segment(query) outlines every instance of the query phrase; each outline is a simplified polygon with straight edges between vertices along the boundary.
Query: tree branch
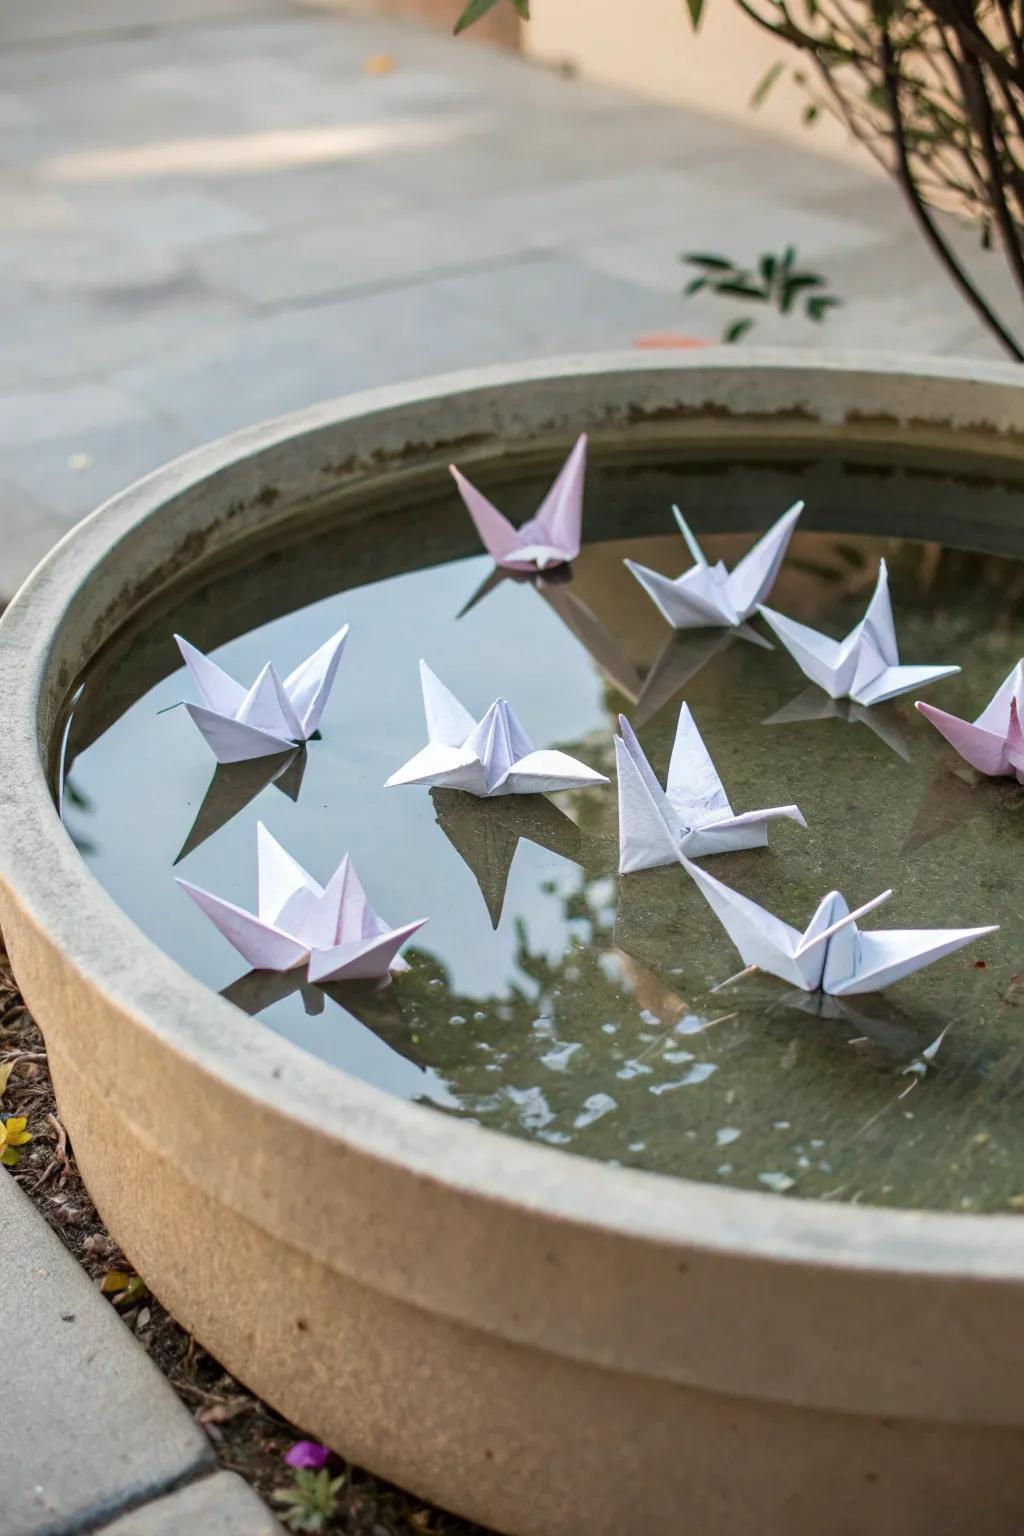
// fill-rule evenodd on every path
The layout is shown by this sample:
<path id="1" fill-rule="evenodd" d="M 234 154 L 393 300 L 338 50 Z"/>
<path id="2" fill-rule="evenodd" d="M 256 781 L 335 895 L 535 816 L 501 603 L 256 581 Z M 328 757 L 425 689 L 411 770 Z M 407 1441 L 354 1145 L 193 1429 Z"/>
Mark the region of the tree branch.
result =
<path id="1" fill-rule="evenodd" d="M 965 53 L 962 61 L 964 73 L 965 100 L 983 150 L 990 204 L 1007 261 L 1021 294 L 1024 299 L 1024 256 L 1017 227 L 1010 213 L 1003 188 L 1003 168 L 995 135 L 992 110 L 981 67 L 974 55 Z"/>
<path id="2" fill-rule="evenodd" d="M 994 74 L 1020 90 L 1024 90 L 1024 68 L 1019 68 L 987 39 L 974 23 L 960 14 L 953 0 L 921 0 L 922 4 L 940 20 L 950 25 L 968 51 L 991 68 Z"/>
<path id="3" fill-rule="evenodd" d="M 893 128 L 893 141 L 896 158 L 897 177 L 907 203 L 924 237 L 965 299 L 988 329 L 995 335 L 1006 352 L 1018 362 L 1024 362 L 1024 353 L 1013 336 L 1007 331 L 963 269 L 934 222 L 919 194 L 910 161 L 906 139 L 900 96 L 900 81 L 890 33 L 886 25 L 882 23 L 879 50 L 879 61 Z"/>

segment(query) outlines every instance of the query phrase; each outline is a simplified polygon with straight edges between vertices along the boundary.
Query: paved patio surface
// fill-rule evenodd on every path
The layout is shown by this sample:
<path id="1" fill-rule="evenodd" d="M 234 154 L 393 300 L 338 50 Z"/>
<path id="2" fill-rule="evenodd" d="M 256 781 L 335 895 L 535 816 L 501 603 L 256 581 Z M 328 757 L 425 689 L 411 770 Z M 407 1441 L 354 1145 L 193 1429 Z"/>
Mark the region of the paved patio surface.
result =
<path id="1" fill-rule="evenodd" d="M 772 137 L 758 128 L 644 102 L 557 76 L 520 58 L 406 24 L 281 0 L 95 0 L 35 0 L 0 12 L 0 510 L 4 552 L 0 590 L 8 596 L 34 561 L 73 522 L 122 485 L 205 439 L 336 394 L 465 365 L 628 344 L 644 331 L 679 330 L 716 339 L 731 311 L 708 299 L 680 302 L 679 250 L 710 247 L 744 259 L 791 240 L 848 302 L 826 326 L 762 324 L 759 340 L 996 355 L 911 229 L 895 192 L 873 170 L 850 168 Z M 394 64 L 390 74 L 367 74 L 366 60 L 384 53 Z M 998 284 L 998 257 L 980 258 Z"/>

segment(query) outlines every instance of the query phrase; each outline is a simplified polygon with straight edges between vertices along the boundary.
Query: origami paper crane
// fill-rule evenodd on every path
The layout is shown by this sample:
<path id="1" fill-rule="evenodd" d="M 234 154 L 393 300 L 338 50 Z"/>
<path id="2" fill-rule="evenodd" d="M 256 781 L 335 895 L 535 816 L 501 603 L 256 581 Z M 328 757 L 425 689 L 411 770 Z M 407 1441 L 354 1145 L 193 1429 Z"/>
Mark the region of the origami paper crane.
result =
<path id="1" fill-rule="evenodd" d="M 178 882 L 253 969 L 289 972 L 308 962 L 308 981 L 313 984 L 346 979 L 384 979 L 390 974 L 407 968 L 397 955 L 403 943 L 426 922 L 425 918 L 392 930 L 372 909 L 347 853 L 324 889 L 274 839 L 262 823 L 257 823 L 258 900 L 256 916 L 178 877 Z"/>
<path id="2" fill-rule="evenodd" d="M 410 784 L 422 784 L 463 790 L 478 796 L 542 793 L 609 783 L 608 778 L 558 750 L 535 750 L 511 706 L 503 699 L 497 699 L 478 723 L 421 659 L 420 663 L 421 685 L 429 744 L 387 780 L 385 787 Z"/>
<path id="3" fill-rule="evenodd" d="M 220 763 L 229 764 L 284 752 L 309 739 L 317 730 L 332 687 L 349 630 L 347 623 L 282 682 L 272 663 L 266 664 L 248 691 L 182 637 L 175 636 L 181 655 L 201 695 L 202 704 L 186 703 L 186 708 Z"/>
<path id="4" fill-rule="evenodd" d="M 586 465 L 587 439 L 584 433 L 578 439 L 535 515 L 518 529 L 451 464 L 449 468 L 463 501 L 473 520 L 485 546 L 499 566 L 528 571 L 542 571 L 547 567 L 566 563 L 578 557 L 581 545 L 582 501 Z"/>
<path id="5" fill-rule="evenodd" d="M 737 564 L 730 574 L 721 560 L 710 566 L 678 507 L 673 507 L 673 513 L 695 564 L 676 579 L 672 579 L 627 558 L 625 564 L 647 592 L 668 622 L 678 629 L 737 626 L 751 616 L 771 590 L 785 555 L 790 537 L 804 505 L 801 500 L 788 510 Z"/>
<path id="6" fill-rule="evenodd" d="M 864 707 L 877 704 L 960 671 L 959 666 L 901 666 L 892 613 L 886 564 L 882 559 L 874 592 L 861 622 L 840 642 L 761 605 L 759 612 L 807 677 L 835 699 L 848 697 Z"/>
<path id="7" fill-rule="evenodd" d="M 972 724 L 921 701 L 915 706 L 968 763 L 982 774 L 992 777 L 1015 776 L 1018 782 L 1024 783 L 1024 734 L 1020 718 L 1024 705 L 1024 660 L 1020 660 L 1011 671 L 981 714 Z"/>
<path id="8" fill-rule="evenodd" d="M 829 994 L 845 996 L 876 991 L 907 976 L 983 936 L 996 931 L 998 925 L 967 929 L 859 931 L 857 921 L 892 896 L 889 889 L 851 913 L 842 895 L 835 890 L 825 896 L 803 934 L 683 857 L 682 863 L 697 884 L 748 967 L 766 971 L 806 992 L 821 990 Z"/>
<path id="9" fill-rule="evenodd" d="M 620 874 L 675 863 L 682 854 L 697 857 L 767 845 L 767 821 L 784 816 L 806 826 L 803 815 L 795 804 L 734 815 L 724 787 L 685 702 L 681 707 L 665 790 L 661 787 L 626 717 L 619 715 L 621 735 L 615 738 L 618 778 Z"/>
<path id="10" fill-rule="evenodd" d="M 816 685 L 811 685 L 764 721 L 763 725 L 777 725 L 829 719 L 837 719 L 849 725 L 858 724 L 864 725 L 903 760 L 910 762 L 910 754 L 895 706 L 878 705 L 871 708 L 846 700 L 833 699 Z"/>

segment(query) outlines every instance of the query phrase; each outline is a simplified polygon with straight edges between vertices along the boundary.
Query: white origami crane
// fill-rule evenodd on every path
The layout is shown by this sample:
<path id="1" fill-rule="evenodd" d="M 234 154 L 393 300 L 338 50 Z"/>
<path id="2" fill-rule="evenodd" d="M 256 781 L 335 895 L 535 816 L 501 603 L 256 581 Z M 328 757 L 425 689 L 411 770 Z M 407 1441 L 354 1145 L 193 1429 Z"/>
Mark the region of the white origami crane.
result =
<path id="1" fill-rule="evenodd" d="M 542 571 L 547 567 L 570 562 L 579 555 L 581 544 L 582 503 L 588 439 L 584 433 L 578 439 L 535 515 L 518 529 L 451 464 L 450 471 L 485 546 L 499 566 L 526 571 Z"/>
<path id="2" fill-rule="evenodd" d="M 324 889 L 275 840 L 262 823 L 257 824 L 258 899 L 256 916 L 178 877 L 178 882 L 253 969 L 285 972 L 308 963 L 308 981 L 313 984 L 346 979 L 382 979 L 407 967 L 397 956 L 402 944 L 426 922 L 425 918 L 393 930 L 372 910 L 349 856 L 345 856 Z"/>
<path id="3" fill-rule="evenodd" d="M 181 636 L 174 636 L 182 656 L 202 698 L 202 704 L 185 703 L 188 711 L 220 763 L 230 764 L 284 752 L 309 739 L 317 730 L 332 687 L 349 630 L 347 623 L 282 681 L 272 663 L 265 665 L 248 691 Z"/>
<path id="4" fill-rule="evenodd" d="M 1015 776 L 1019 783 L 1024 783 L 1024 732 L 1021 725 L 1021 714 L 1024 709 L 1024 659 L 1016 664 L 979 717 L 972 724 L 921 701 L 916 702 L 916 707 L 970 765 L 986 776 Z"/>
<path id="5" fill-rule="evenodd" d="M 752 615 L 769 592 L 784 558 L 790 537 L 804 505 L 800 500 L 773 525 L 729 573 L 721 560 L 710 566 L 678 507 L 673 507 L 674 516 L 695 564 L 675 580 L 628 559 L 624 563 L 645 589 L 668 622 L 678 629 L 737 626 Z"/>
<path id="6" fill-rule="evenodd" d="M 892 613 L 886 564 L 883 558 L 873 594 L 861 622 L 840 642 L 763 606 L 758 610 L 806 676 L 834 699 L 849 697 L 857 704 L 871 706 L 961 671 L 959 666 L 901 666 Z"/>
<path id="7" fill-rule="evenodd" d="M 694 857 L 765 846 L 768 839 L 767 821 L 783 816 L 807 826 L 799 807 L 792 805 L 734 815 L 723 786 L 687 706 L 682 704 L 665 789 L 661 787 L 627 719 L 619 715 L 621 737 L 615 737 L 618 777 L 619 834 L 619 872 L 623 874 L 676 862 L 681 853 Z"/>
<path id="8" fill-rule="evenodd" d="M 998 925 L 967 929 L 893 930 L 862 933 L 856 922 L 892 895 L 889 889 L 851 913 L 842 895 L 835 890 L 824 897 L 804 933 L 800 932 L 684 858 L 681 862 L 696 882 L 748 967 L 768 972 L 807 992 L 820 990 L 840 997 L 880 990 L 985 935 L 996 931 Z"/>
<path id="9" fill-rule="evenodd" d="M 385 787 L 410 784 L 422 784 L 463 790 L 478 796 L 542 793 L 609 783 L 606 777 L 558 750 L 535 750 L 509 703 L 499 697 L 478 723 L 421 659 L 420 663 L 421 685 L 429 744 L 387 780 Z"/>

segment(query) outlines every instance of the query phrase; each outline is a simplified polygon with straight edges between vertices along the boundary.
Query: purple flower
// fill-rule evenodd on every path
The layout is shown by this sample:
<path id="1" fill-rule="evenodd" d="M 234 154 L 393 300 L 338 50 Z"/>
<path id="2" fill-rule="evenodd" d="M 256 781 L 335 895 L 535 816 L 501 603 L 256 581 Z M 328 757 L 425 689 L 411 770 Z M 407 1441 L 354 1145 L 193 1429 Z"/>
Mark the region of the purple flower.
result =
<path id="1" fill-rule="evenodd" d="M 326 1464 L 330 1455 L 329 1450 L 321 1444 L 308 1440 L 301 1440 L 292 1445 L 283 1458 L 290 1467 L 297 1469 L 321 1470 Z"/>

